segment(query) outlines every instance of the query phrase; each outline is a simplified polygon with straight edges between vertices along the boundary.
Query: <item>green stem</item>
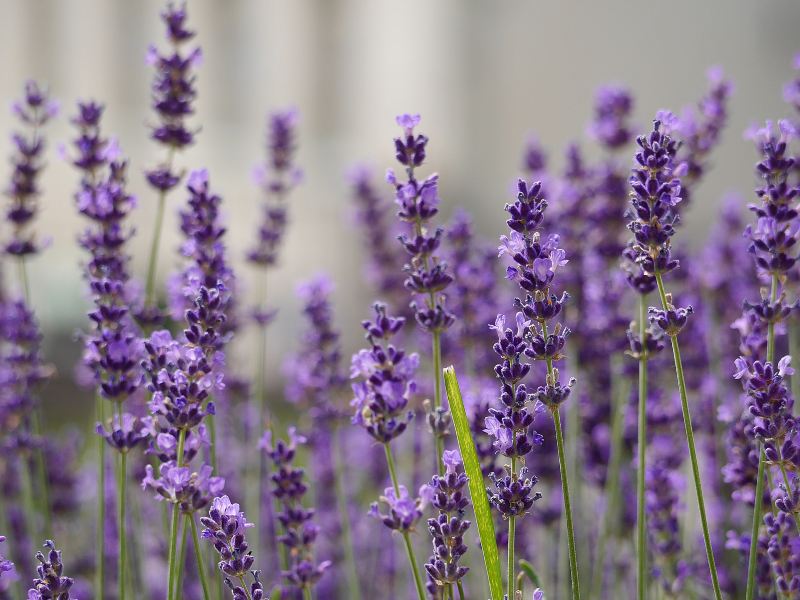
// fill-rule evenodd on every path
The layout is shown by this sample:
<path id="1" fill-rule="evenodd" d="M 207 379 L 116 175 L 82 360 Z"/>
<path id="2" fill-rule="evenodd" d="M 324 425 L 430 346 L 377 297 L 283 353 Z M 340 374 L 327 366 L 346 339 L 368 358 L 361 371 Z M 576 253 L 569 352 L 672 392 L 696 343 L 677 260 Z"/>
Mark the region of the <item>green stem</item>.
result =
<path id="1" fill-rule="evenodd" d="M 638 596 L 639 600 L 645 600 L 647 587 L 647 554 L 646 531 L 645 488 L 646 446 L 647 442 L 646 433 L 647 426 L 646 407 L 648 388 L 648 381 L 647 354 L 645 345 L 647 320 L 647 295 L 641 294 L 639 305 L 639 332 L 641 347 L 641 353 L 639 358 L 638 425 L 638 460 L 637 483 L 637 576 Z"/>
<path id="2" fill-rule="evenodd" d="M 162 231 L 166 200 L 167 195 L 165 191 L 161 191 L 158 198 L 156 217 L 153 229 L 153 234 L 148 262 L 148 268 L 146 277 L 145 300 L 145 307 L 153 307 L 155 303 L 155 284 L 160 241 Z M 171 169 L 172 162 L 174 154 L 174 149 L 170 148 L 167 155 L 166 162 L 166 169 Z"/>
<path id="3" fill-rule="evenodd" d="M 125 515 L 126 507 L 127 452 L 123 451 L 120 458 L 120 474 L 118 480 L 119 535 L 118 568 L 118 578 L 119 600 L 125 600 L 126 582 L 126 556 L 127 548 Z"/>
<path id="4" fill-rule="evenodd" d="M 459 599 L 461 600 L 465 600 L 465 595 L 463 587 L 462 581 L 459 579 L 457 583 L 457 587 L 459 594 Z"/>
<path id="5" fill-rule="evenodd" d="M 507 594 L 508 598 L 513 598 L 514 588 L 515 558 L 515 537 L 516 521 L 515 516 L 511 515 L 508 520 L 507 566 Z M 511 462 L 510 467 L 512 483 L 516 478 L 516 458 L 511 456 Z"/>
<path id="6" fill-rule="evenodd" d="M 216 419 L 214 415 L 210 415 L 207 420 L 208 424 L 210 443 L 209 455 L 212 468 L 215 475 L 219 475 L 217 460 L 217 447 L 216 442 L 217 438 L 216 431 Z"/>
<path id="7" fill-rule="evenodd" d="M 172 511 L 170 531 L 168 567 L 168 584 L 167 593 L 170 600 L 174 598 L 173 592 L 174 590 L 176 573 L 177 545 L 179 517 L 179 504 L 174 502 Z M 186 430 L 182 428 L 179 431 L 178 445 L 176 456 L 176 462 L 177 466 L 181 466 L 183 461 L 183 454 L 186 434 Z"/>
<path id="8" fill-rule="evenodd" d="M 312 600 L 312 596 L 310 587 L 308 586 L 304 586 L 303 589 L 303 594 L 304 600 Z"/>
<path id="9" fill-rule="evenodd" d="M 176 565 L 177 572 L 175 578 L 175 585 L 173 591 L 176 597 L 180 597 L 179 591 L 183 590 L 183 579 L 182 579 L 185 567 L 186 557 L 186 550 L 188 541 L 189 531 L 184 520 L 184 522 L 182 527 L 180 536 L 181 540 L 180 548 Z"/>
<path id="10" fill-rule="evenodd" d="M 208 584 L 206 577 L 204 563 L 199 538 L 197 531 L 197 526 L 193 515 L 187 514 L 186 519 L 190 524 L 193 544 L 195 551 L 197 566 L 203 592 L 204 600 L 209 600 L 210 596 Z"/>
<path id="11" fill-rule="evenodd" d="M 695 447 L 693 430 L 679 345 L 677 335 L 670 336 L 677 379 L 681 400 L 681 405 L 685 431 L 691 464 L 706 553 L 714 593 L 716 600 L 721 600 L 722 597 L 708 525 L 700 473 Z M 656 271 L 655 275 L 663 309 L 668 311 L 668 303 L 662 278 L 660 273 Z M 758 497 L 755 502 L 758 504 Z"/>
<path id="12" fill-rule="evenodd" d="M 348 504 L 343 482 L 344 478 L 344 468 L 340 436 L 338 428 L 333 431 L 335 462 L 334 480 L 337 503 L 339 511 L 347 574 L 348 586 L 347 595 L 354 600 L 361 600 L 361 593 L 356 566 L 354 548 L 352 539 L 350 519 L 348 511 Z"/>
<path id="13" fill-rule="evenodd" d="M 748 576 L 746 590 L 746 600 L 753 600 L 755 588 L 755 575 L 757 560 L 757 552 L 758 534 L 761 522 L 761 511 L 763 499 L 764 473 L 765 468 L 764 451 L 759 442 L 759 458 L 754 501 L 754 508 L 749 557 L 748 564 Z"/>
<path id="14" fill-rule="evenodd" d="M 96 570 L 95 585 L 96 589 L 95 598 L 102 598 L 105 587 L 105 451 L 106 443 L 103 437 L 98 434 L 98 476 L 96 546 Z M 105 400 L 98 395 L 96 399 L 96 409 L 99 422 L 105 424 Z"/>
<path id="15" fill-rule="evenodd" d="M 567 530 L 570 570 L 570 575 L 572 587 L 572 596 L 573 600 L 580 600 L 580 587 L 574 533 L 566 460 L 565 457 L 563 436 L 558 406 L 551 408 L 551 413 L 553 418 L 556 437 L 560 474 L 562 482 L 562 490 Z M 553 370 L 549 364 L 549 370 Z"/>
<path id="16" fill-rule="evenodd" d="M 442 404 L 442 395 L 441 391 L 442 373 L 441 362 L 442 358 L 441 347 L 441 335 L 440 331 L 436 330 L 432 334 L 432 347 L 433 361 L 434 383 L 434 410 L 439 409 Z M 443 449 L 443 437 L 438 432 L 434 431 L 434 439 L 436 452 L 435 461 L 436 470 L 440 476 L 444 474 L 444 468 L 442 460 Z"/>
<path id="17" fill-rule="evenodd" d="M 757 555 L 758 533 L 761 525 L 765 463 L 765 455 L 762 443 L 757 442 L 759 458 L 753 516 L 748 564 L 748 573 L 746 589 L 746 600 L 753 600 L 755 588 L 755 576 L 757 561 Z M 767 361 L 771 362 L 774 358 L 775 341 L 774 337 L 774 325 L 771 321 L 768 325 L 767 348 Z M 777 296 L 778 280 L 777 275 L 773 274 L 771 278 L 770 300 L 773 304 Z"/>
<path id="18" fill-rule="evenodd" d="M 426 596 L 425 590 L 415 558 L 409 533 L 403 530 L 402 535 L 408 560 L 412 571 L 419 600 L 425 600 Z M 400 492 L 393 455 L 389 443 L 383 443 L 384 447 L 387 464 L 395 494 L 399 497 Z"/>

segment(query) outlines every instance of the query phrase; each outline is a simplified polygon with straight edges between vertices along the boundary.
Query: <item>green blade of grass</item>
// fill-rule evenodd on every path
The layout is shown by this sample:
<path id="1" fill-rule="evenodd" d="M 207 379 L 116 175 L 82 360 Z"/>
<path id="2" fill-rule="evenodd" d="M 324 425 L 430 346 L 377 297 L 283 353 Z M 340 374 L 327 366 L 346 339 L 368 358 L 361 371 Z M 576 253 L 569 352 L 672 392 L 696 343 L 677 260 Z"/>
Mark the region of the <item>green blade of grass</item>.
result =
<path id="1" fill-rule="evenodd" d="M 499 555 L 496 543 L 494 526 L 483 477 L 460 390 L 454 368 L 450 366 L 443 370 L 446 390 L 458 442 L 465 470 L 469 480 L 469 489 L 482 548 L 488 582 L 493 600 L 503 600 L 503 586 Z"/>
<path id="2" fill-rule="evenodd" d="M 538 575 L 534 569 L 531 563 L 525 560 L 520 560 L 519 565 L 522 573 L 524 573 L 531 582 L 535 588 L 542 588 Z"/>

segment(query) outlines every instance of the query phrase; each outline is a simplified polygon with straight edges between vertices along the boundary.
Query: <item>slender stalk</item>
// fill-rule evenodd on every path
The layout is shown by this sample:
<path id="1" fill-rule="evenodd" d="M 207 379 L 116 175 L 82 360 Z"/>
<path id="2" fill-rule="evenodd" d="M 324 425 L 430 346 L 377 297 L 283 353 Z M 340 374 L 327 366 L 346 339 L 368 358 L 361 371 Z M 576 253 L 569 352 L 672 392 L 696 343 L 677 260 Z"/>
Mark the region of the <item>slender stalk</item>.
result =
<path id="1" fill-rule="evenodd" d="M 507 595 L 509 598 L 513 598 L 514 586 L 514 570 L 515 538 L 515 516 L 510 516 L 508 520 L 509 527 L 508 532 L 507 559 Z"/>
<path id="2" fill-rule="evenodd" d="M 441 344 L 441 331 L 435 330 L 432 334 L 433 371 L 434 375 L 434 409 L 439 409 L 442 404 L 442 394 L 441 390 L 442 376 L 441 359 L 442 361 Z M 440 477 L 444 472 L 444 466 L 442 461 L 443 447 L 443 438 L 438 432 L 434 432 L 434 437 L 436 453 L 435 459 L 436 469 Z"/>
<path id="3" fill-rule="evenodd" d="M 304 600 L 312 600 L 312 595 L 311 590 L 309 586 L 304 586 L 303 589 L 303 594 Z"/>
<path id="4" fill-rule="evenodd" d="M 98 445 L 98 479 L 96 541 L 96 551 L 95 597 L 102 598 L 105 587 L 105 461 L 106 443 L 103 437 L 98 435 L 97 439 Z M 97 394 L 96 401 L 97 418 L 101 423 L 105 423 L 105 400 Z"/>
<path id="5" fill-rule="evenodd" d="M 168 573 L 168 598 L 171 600 L 175 597 L 173 594 L 176 576 L 176 563 L 179 516 L 179 506 L 177 502 L 173 506 L 171 520 L 169 546 Z M 186 432 L 182 427 L 179 431 L 178 446 L 176 456 L 176 462 L 178 466 L 182 466 Z"/>
<path id="6" fill-rule="evenodd" d="M 566 520 L 568 547 L 569 551 L 570 575 L 572 587 L 572 598 L 575 600 L 580 600 L 580 586 L 575 543 L 573 522 L 568 480 L 566 460 L 565 457 L 563 436 L 559 411 L 557 406 L 551 409 L 556 435 L 560 474 L 562 482 L 562 490 Z"/>
<path id="7" fill-rule="evenodd" d="M 465 600 L 466 597 L 464 592 L 463 585 L 461 580 L 458 580 L 457 584 L 457 588 L 459 593 L 459 600 Z"/>
<path id="8" fill-rule="evenodd" d="M 758 468 L 754 501 L 754 510 L 749 557 L 748 562 L 748 576 L 746 588 L 746 600 L 753 600 L 755 588 L 755 573 L 757 561 L 757 553 L 758 533 L 760 528 L 761 518 L 761 508 L 763 497 L 765 462 L 763 449 L 759 443 L 759 457 Z"/>
<path id="9" fill-rule="evenodd" d="M 189 528 L 187 527 L 184 518 L 184 522 L 181 527 L 181 532 L 179 536 L 181 540 L 180 548 L 176 565 L 177 572 L 175 576 L 175 584 L 173 592 L 177 598 L 179 595 L 179 591 L 183 589 L 183 575 L 185 567 L 186 557 L 186 551 L 189 533 Z"/>
<path id="10" fill-rule="evenodd" d="M 195 551 L 198 572 L 202 587 L 204 600 L 210 600 L 210 596 L 208 584 L 206 577 L 203 557 L 197 531 L 197 526 L 193 515 L 187 514 L 186 519 L 189 523 L 191 528 L 192 540 Z"/>
<path id="11" fill-rule="evenodd" d="M 118 487 L 119 531 L 118 572 L 119 600 L 125 600 L 126 582 L 126 554 L 127 550 L 126 529 L 126 521 L 125 517 L 126 509 L 126 491 L 127 469 L 127 451 L 122 451 L 120 459 L 120 474 L 118 480 Z"/>
<path id="12" fill-rule="evenodd" d="M 748 564 L 748 575 L 746 589 L 746 600 L 754 599 L 755 581 L 755 574 L 757 562 L 757 553 L 758 533 L 761 523 L 761 517 L 763 493 L 765 464 L 765 455 L 762 443 L 757 442 L 759 458 L 754 505 L 753 519 Z M 774 325 L 771 321 L 768 325 L 767 340 L 767 361 L 771 363 L 774 359 L 775 340 Z M 777 297 L 778 279 L 774 273 L 771 278 L 770 302 L 774 303 Z"/>
<path id="13" fill-rule="evenodd" d="M 713 550 L 711 542 L 707 519 L 700 472 L 695 447 L 693 430 L 679 345 L 677 335 L 670 336 L 678 385 L 681 399 L 681 403 L 685 432 L 689 451 L 696 494 L 709 570 L 711 575 L 713 589 L 716 600 L 722 599 Z M 663 309 L 667 311 L 668 305 L 664 284 L 660 273 L 656 271 L 655 275 Z M 758 505 L 758 497 L 755 504 Z"/>
<path id="14" fill-rule="evenodd" d="M 637 483 L 637 580 L 638 596 L 639 600 L 645 600 L 647 587 L 647 557 L 645 495 L 646 439 L 647 422 L 646 413 L 646 405 L 648 389 L 648 380 L 647 355 L 645 346 L 648 302 L 646 294 L 641 294 L 639 305 L 639 330 L 640 342 L 642 347 L 639 359 L 638 426 L 638 460 Z"/>
<path id="15" fill-rule="evenodd" d="M 515 537 L 516 521 L 515 516 L 511 515 L 508 520 L 507 566 L 507 594 L 508 598 L 513 598 L 514 588 L 515 558 Z M 512 482 L 516 479 L 516 458 L 511 456 L 511 462 L 510 466 Z"/>
<path id="16" fill-rule="evenodd" d="M 167 195 L 165 191 L 160 191 L 158 198 L 157 209 L 148 261 L 148 268 L 146 277 L 145 298 L 145 307 L 152 307 L 155 303 L 155 284 L 156 278 L 158 257 Z M 166 165 L 167 170 L 171 168 L 174 153 L 174 149 L 170 148 L 167 154 Z"/>
<path id="17" fill-rule="evenodd" d="M 347 498 L 343 483 L 344 477 L 343 460 L 340 436 L 338 428 L 333 431 L 335 468 L 334 477 L 335 490 L 340 519 L 343 546 L 346 566 L 348 587 L 347 594 L 353 600 L 361 600 L 361 593 L 356 566 L 354 549 L 351 531 L 351 526 Z"/>
<path id="18" fill-rule="evenodd" d="M 402 535 L 407 556 L 413 575 L 417 593 L 420 600 L 425 600 L 426 596 L 425 590 L 415 558 L 409 534 L 408 532 L 402 532 Z M 384 447 L 387 464 L 390 476 L 395 493 L 399 496 L 399 487 L 393 455 L 389 444 L 384 442 Z"/>

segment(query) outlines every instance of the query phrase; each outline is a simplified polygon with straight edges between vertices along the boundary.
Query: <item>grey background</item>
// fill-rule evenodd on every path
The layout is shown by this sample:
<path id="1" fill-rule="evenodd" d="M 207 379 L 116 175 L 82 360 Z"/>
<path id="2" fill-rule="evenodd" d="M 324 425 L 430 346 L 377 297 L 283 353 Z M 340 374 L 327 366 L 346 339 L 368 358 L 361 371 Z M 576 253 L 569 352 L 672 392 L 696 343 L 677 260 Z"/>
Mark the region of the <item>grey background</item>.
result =
<path id="1" fill-rule="evenodd" d="M 197 29 L 206 60 L 200 69 L 196 124 L 202 126 L 197 145 L 178 159 L 185 168 L 209 167 L 213 185 L 225 198 L 231 254 L 245 283 L 253 277 L 241 258 L 255 231 L 259 198 L 249 174 L 262 155 L 264 117 L 267 110 L 294 104 L 301 112 L 299 160 L 307 179 L 292 197 L 292 221 L 281 265 L 270 278 L 271 302 L 282 309 L 270 343 L 270 369 L 277 370 L 283 352 L 292 348 L 300 319 L 293 298 L 296 281 L 325 270 L 337 281 L 336 310 L 350 350 L 357 341 L 370 298 L 362 276 L 360 240 L 352 228 L 349 194 L 343 174 L 353 162 L 372 162 L 380 174 L 391 162 L 396 113 L 421 112 L 422 130 L 430 136 L 428 168 L 441 172 L 445 217 L 459 204 L 473 211 L 480 232 L 493 237 L 501 233 L 508 188 L 519 170 L 522 145 L 532 131 L 538 135 L 560 167 L 563 145 L 584 135 L 596 87 L 609 81 L 629 85 L 636 94 L 636 123 L 646 128 L 656 109 L 690 104 L 704 92 L 706 68 L 719 64 L 736 83 L 728 127 L 682 233 L 701 245 L 723 192 L 736 189 L 749 199 L 755 153 L 741 133 L 749 124 L 790 114 L 780 95 L 799 45 L 800 5 L 797 1 L 554 2 L 423 0 L 218 1 L 190 0 L 190 24 Z M 163 31 L 157 14 L 163 4 L 150 0 L 1 0 L 0 5 L 0 102 L 8 106 L 28 76 L 47 81 L 62 104 L 62 117 L 47 130 L 51 143 L 38 231 L 53 238 L 51 247 L 30 265 L 34 303 L 48 338 L 48 354 L 66 379 L 76 356 L 71 333 L 82 325 L 87 304 L 79 268 L 81 254 L 74 241 L 83 224 L 74 208 L 75 173 L 54 151 L 73 135 L 65 117 L 73 114 L 76 99 L 97 98 L 107 104 L 106 131 L 114 133 L 132 164 L 132 188 L 139 198 L 134 246 L 136 273 L 143 276 L 156 200 L 140 174 L 159 155 L 148 137 L 150 68 L 144 64 L 145 49 L 152 41 L 162 45 Z M 159 275 L 163 278 L 176 263 L 177 223 L 173 214 L 185 197 L 180 191 L 170 197 Z M 8 133 L 14 124 L 9 111 L 1 111 L 0 131 Z M 236 351 L 237 360 L 250 360 L 246 335 Z M 9 154 L 12 144 L 3 136 L 0 153 Z"/>

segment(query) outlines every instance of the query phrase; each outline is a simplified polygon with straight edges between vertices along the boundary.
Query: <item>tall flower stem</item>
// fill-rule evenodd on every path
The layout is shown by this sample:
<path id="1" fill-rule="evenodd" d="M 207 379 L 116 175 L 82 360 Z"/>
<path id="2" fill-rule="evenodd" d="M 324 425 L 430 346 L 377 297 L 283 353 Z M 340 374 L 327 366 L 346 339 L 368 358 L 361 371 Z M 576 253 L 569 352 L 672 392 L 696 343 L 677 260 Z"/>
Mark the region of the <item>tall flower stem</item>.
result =
<path id="1" fill-rule="evenodd" d="M 516 519 L 513 515 L 508 518 L 508 533 L 507 556 L 507 594 L 508 598 L 514 598 L 515 550 L 515 539 Z M 511 459 L 511 471 L 512 481 L 516 474 L 516 460 L 513 456 Z"/>
<path id="2" fill-rule="evenodd" d="M 625 403 L 628 390 L 624 384 L 625 378 L 614 367 L 612 375 L 612 402 L 611 443 L 608 472 L 604 493 L 607 502 L 596 550 L 590 589 L 593 593 L 602 594 L 604 584 L 606 545 L 609 534 L 617 529 L 619 521 L 620 481 L 620 473 L 622 463 Z"/>
<path id="3" fill-rule="evenodd" d="M 347 594 L 353 600 L 361 600 L 361 593 L 356 565 L 347 497 L 344 485 L 344 459 L 338 427 L 333 432 L 335 460 L 334 482 L 338 508 L 340 516 L 340 521 L 346 566 L 348 587 Z"/>
<path id="4" fill-rule="evenodd" d="M 570 497 L 563 436 L 559 411 L 557 407 L 552 407 L 551 412 L 553 418 L 558 452 L 560 475 L 562 482 L 562 490 L 566 520 L 568 543 L 570 574 L 572 589 L 572 598 L 575 600 L 580 600 L 580 586 L 575 542 L 573 521 Z"/>
<path id="5" fill-rule="evenodd" d="M 679 344 L 676 334 L 670 336 L 677 379 L 681 401 L 683 419 L 697 499 L 707 559 L 714 592 L 716 600 L 721 600 L 722 598 L 708 525 L 701 479 L 695 446 L 693 431 Z M 657 270 L 655 276 L 663 309 L 668 311 L 668 303 L 662 277 Z M 755 504 L 759 504 L 757 496 Z"/>
<path id="6" fill-rule="evenodd" d="M 432 344 L 434 383 L 434 409 L 439 409 L 442 404 L 442 395 L 441 391 L 442 373 L 441 333 L 438 329 L 432 332 Z M 436 458 L 436 469 L 440 477 L 444 472 L 444 467 L 442 461 L 442 456 L 444 448 L 442 435 L 434 431 L 435 440 Z"/>
<path id="7" fill-rule="evenodd" d="M 210 600 L 210 594 L 205 572 L 205 568 L 198 535 L 196 522 L 193 515 L 187 514 L 186 519 L 191 529 L 192 540 L 195 552 L 198 573 L 203 591 L 204 600 Z"/>
<path id="8" fill-rule="evenodd" d="M 419 600 L 425 600 L 426 596 L 425 590 L 416 561 L 411 542 L 409 532 L 402 532 L 403 539 L 408 560 L 413 574 L 415 585 Z M 393 454 L 389 444 L 385 442 L 384 448 L 388 468 L 395 493 L 399 495 L 400 491 Z"/>
<path id="9" fill-rule="evenodd" d="M 95 596 L 101 599 L 105 585 L 105 451 L 106 443 L 102 436 L 97 436 L 98 446 L 98 478 L 96 540 L 96 572 L 95 583 L 96 591 Z M 96 399 L 96 407 L 98 422 L 105 423 L 105 400 L 98 395 Z"/>
<path id="10" fill-rule="evenodd" d="M 126 492 L 127 470 L 127 451 L 122 451 L 120 459 L 120 475 L 118 479 L 119 531 L 119 546 L 118 559 L 119 563 L 118 570 L 119 600 L 125 600 L 126 574 L 126 554 L 127 550 L 126 527 Z"/>
<path id="11" fill-rule="evenodd" d="M 639 311 L 639 332 L 641 348 L 638 378 L 639 387 L 638 394 L 638 442 L 637 501 L 637 576 L 638 598 L 642 600 L 646 599 L 647 583 L 647 554 L 646 531 L 645 492 L 646 440 L 647 419 L 646 414 L 646 405 L 648 389 L 648 376 L 646 344 L 646 334 L 648 302 L 646 294 L 640 294 Z"/>
<path id="12" fill-rule="evenodd" d="M 171 600 L 174 598 L 174 589 L 177 570 L 176 568 L 177 558 L 177 546 L 179 518 L 179 506 L 177 502 L 173 504 L 171 520 L 169 546 L 168 571 L 168 598 Z M 182 428 L 179 431 L 178 445 L 176 456 L 176 462 L 177 466 L 181 466 L 183 461 L 183 457 L 186 434 L 186 430 Z"/>
<path id="13" fill-rule="evenodd" d="M 167 195 L 166 191 L 161 191 L 158 197 L 156 216 L 153 228 L 153 234 L 148 261 L 148 268 L 146 277 L 145 298 L 145 306 L 150 307 L 154 305 L 155 301 L 155 285 L 159 250 Z M 166 169 L 170 171 L 173 161 L 174 149 L 171 148 L 167 154 Z"/>
<path id="14" fill-rule="evenodd" d="M 759 458 L 754 505 L 753 519 L 751 533 L 751 539 L 748 562 L 748 575 L 746 589 L 746 600 L 754 599 L 755 581 L 755 575 L 757 560 L 757 553 L 758 533 L 761 523 L 761 516 L 763 494 L 765 463 L 765 455 L 763 446 L 759 441 L 758 448 Z M 767 333 L 767 362 L 774 361 L 775 344 L 774 323 L 769 322 Z M 778 276 L 774 273 L 771 278 L 770 302 L 774 303 L 777 297 L 778 287 Z"/>
<path id="15" fill-rule="evenodd" d="M 580 586 L 575 539 L 568 478 L 563 435 L 558 404 L 550 408 L 555 430 L 560 474 L 562 485 L 562 491 L 566 521 L 572 596 L 573 600 L 580 600 Z M 553 361 L 550 357 L 546 359 L 548 376 L 555 380 L 554 375 Z M 546 320 L 541 321 L 544 340 L 548 336 Z"/>

